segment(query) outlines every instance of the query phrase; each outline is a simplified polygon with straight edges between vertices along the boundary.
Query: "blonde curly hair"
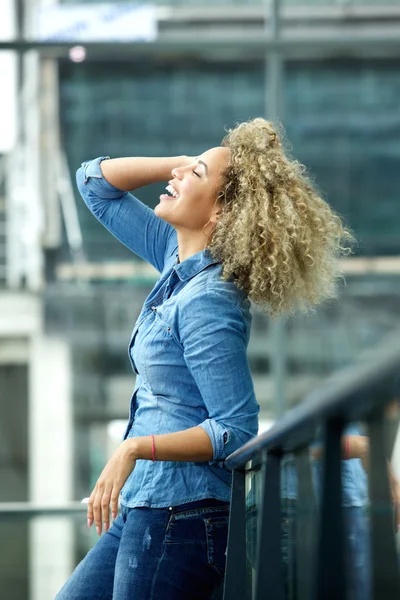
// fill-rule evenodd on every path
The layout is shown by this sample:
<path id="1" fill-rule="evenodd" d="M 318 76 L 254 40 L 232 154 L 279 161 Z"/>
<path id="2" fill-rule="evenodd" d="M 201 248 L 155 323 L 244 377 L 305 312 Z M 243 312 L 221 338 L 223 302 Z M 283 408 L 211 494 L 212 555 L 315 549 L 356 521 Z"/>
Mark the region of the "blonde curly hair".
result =
<path id="1" fill-rule="evenodd" d="M 209 251 L 223 263 L 222 280 L 233 279 L 239 288 L 245 291 L 251 300 L 272 316 L 291 313 L 299 308 L 306 311 L 325 299 L 336 295 L 336 283 L 341 274 L 339 269 L 338 258 L 351 252 L 350 247 L 345 244 L 354 241 L 352 233 L 344 227 L 339 217 L 320 196 L 305 172 L 305 167 L 286 153 L 272 123 L 262 118 L 258 118 L 240 124 L 228 132 L 221 144 L 231 149 L 231 158 L 223 177 L 223 187 L 216 198 L 223 210 L 208 244 Z"/>

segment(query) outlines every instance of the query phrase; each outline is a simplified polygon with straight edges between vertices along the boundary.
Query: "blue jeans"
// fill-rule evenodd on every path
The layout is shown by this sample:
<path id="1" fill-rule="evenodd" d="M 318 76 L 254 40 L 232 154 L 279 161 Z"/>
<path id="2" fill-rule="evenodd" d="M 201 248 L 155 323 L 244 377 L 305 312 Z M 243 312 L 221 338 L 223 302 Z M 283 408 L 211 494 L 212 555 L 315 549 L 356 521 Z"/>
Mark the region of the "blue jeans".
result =
<path id="1" fill-rule="evenodd" d="M 229 504 L 213 500 L 203 500 L 179 506 L 159 509 L 124 507 L 112 526 L 99 540 L 82 561 L 58 594 L 55 600 L 207 600 L 213 598 L 215 590 L 219 587 L 224 578 L 229 514 Z"/>

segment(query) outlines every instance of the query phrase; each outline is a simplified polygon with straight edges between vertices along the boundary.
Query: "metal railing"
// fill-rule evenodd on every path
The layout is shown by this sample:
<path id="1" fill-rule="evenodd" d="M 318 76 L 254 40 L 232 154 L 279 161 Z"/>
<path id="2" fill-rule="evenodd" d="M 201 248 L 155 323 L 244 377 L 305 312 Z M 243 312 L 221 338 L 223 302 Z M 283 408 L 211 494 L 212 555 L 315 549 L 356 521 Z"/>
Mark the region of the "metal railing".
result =
<path id="1" fill-rule="evenodd" d="M 223 592 L 223 600 L 262 600 L 283 600 L 285 583 L 282 569 L 281 532 L 282 501 L 280 488 L 282 458 L 288 454 L 305 450 L 303 457 L 308 457 L 308 447 L 315 439 L 315 431 L 322 427 L 324 435 L 323 472 L 328 475 L 323 479 L 318 531 L 314 553 L 317 562 L 311 565 L 312 581 L 306 597 L 315 600 L 335 600 L 346 597 L 347 585 L 344 563 L 345 543 L 345 530 L 341 497 L 341 468 L 342 458 L 341 437 L 345 426 L 349 421 L 364 420 L 368 426 L 370 441 L 370 463 L 369 492 L 371 509 L 372 600 L 397 600 L 400 596 L 400 575 L 393 531 L 393 513 L 386 508 L 391 506 L 386 461 L 392 450 L 394 441 L 389 442 L 384 436 L 385 407 L 393 398 L 393 379 L 400 374 L 400 332 L 399 330 L 360 363 L 336 373 L 319 389 L 310 394 L 303 403 L 280 418 L 271 429 L 252 440 L 226 459 L 226 466 L 233 471 L 232 497 L 224 589 L 217 592 L 216 599 Z M 246 547 L 246 473 L 249 463 L 256 459 L 261 463 L 262 492 L 257 525 L 257 546 L 254 558 L 254 583 L 249 587 L 248 562 Z M 60 507 L 21 502 L 17 503 L 0 503 L 0 522 L 44 516 L 55 517 L 84 513 L 87 506 L 76 501 Z M 298 485 L 297 505 L 307 505 L 307 483 Z M 307 458 L 299 475 L 311 483 L 310 462 Z M 307 553 L 310 549 L 300 547 L 299 552 Z"/>
<path id="2" fill-rule="evenodd" d="M 371 505 L 372 600 L 394 600 L 400 598 L 400 579 L 393 527 L 393 512 L 386 509 L 391 506 L 386 458 L 391 451 L 384 436 L 384 417 L 386 404 L 393 399 L 393 381 L 400 372 L 400 330 L 361 363 L 337 373 L 296 408 L 287 413 L 268 431 L 248 443 L 227 458 L 226 463 L 233 471 L 232 499 L 224 593 L 224 600 L 253 599 L 283 600 L 285 585 L 281 561 L 281 460 L 289 453 L 307 450 L 315 438 L 316 429 L 322 426 L 324 443 L 322 496 L 314 555 L 316 562 L 312 572 L 313 578 L 309 597 L 318 600 L 346 598 L 347 586 L 344 561 L 345 547 L 345 530 L 343 517 L 341 491 L 341 469 L 342 457 L 341 438 L 345 425 L 351 421 L 363 419 L 367 424 L 370 439 L 369 472 L 369 493 Z M 257 457 L 261 460 L 262 494 L 257 526 L 258 539 L 255 558 L 254 593 L 249 589 L 246 549 L 246 491 L 245 487 L 246 465 Z M 304 495 L 307 486 L 298 485 L 297 504 L 308 504 Z M 302 474 L 311 482 L 311 467 L 308 459 Z"/>
<path id="3" fill-rule="evenodd" d="M 75 502 L 71 502 L 60 505 L 47 504 L 42 504 L 35 502 L 0 502 L 0 521 L 13 519 L 18 520 L 24 520 L 39 517 L 49 517 L 72 516 L 81 514 L 84 515 L 87 511 L 87 505 L 77 501 Z"/>

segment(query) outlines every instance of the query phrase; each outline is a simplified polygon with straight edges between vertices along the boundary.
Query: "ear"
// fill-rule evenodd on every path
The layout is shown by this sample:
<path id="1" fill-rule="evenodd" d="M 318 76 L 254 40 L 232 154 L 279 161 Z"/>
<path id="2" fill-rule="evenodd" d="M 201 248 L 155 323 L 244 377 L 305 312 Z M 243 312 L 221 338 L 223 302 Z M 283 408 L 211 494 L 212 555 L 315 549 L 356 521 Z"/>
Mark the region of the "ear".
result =
<path id="1" fill-rule="evenodd" d="M 214 204 L 211 215 L 210 220 L 212 223 L 216 223 L 221 215 L 222 213 L 222 207 L 220 203 L 218 201 L 218 196 Z"/>
<path id="2" fill-rule="evenodd" d="M 216 224 L 220 217 L 222 213 L 222 211 L 221 209 L 217 209 L 211 213 L 210 222 L 214 224 Z"/>

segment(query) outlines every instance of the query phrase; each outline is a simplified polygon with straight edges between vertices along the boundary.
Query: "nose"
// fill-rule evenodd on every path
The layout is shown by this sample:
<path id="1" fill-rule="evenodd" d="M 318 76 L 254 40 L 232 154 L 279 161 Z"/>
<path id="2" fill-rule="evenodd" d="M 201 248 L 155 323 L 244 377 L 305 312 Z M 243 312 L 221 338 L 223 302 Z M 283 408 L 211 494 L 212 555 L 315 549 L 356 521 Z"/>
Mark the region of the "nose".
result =
<path id="1" fill-rule="evenodd" d="M 183 174 L 182 171 L 183 168 L 181 167 L 177 168 L 172 169 L 171 174 L 173 178 L 177 179 L 181 179 Z"/>

